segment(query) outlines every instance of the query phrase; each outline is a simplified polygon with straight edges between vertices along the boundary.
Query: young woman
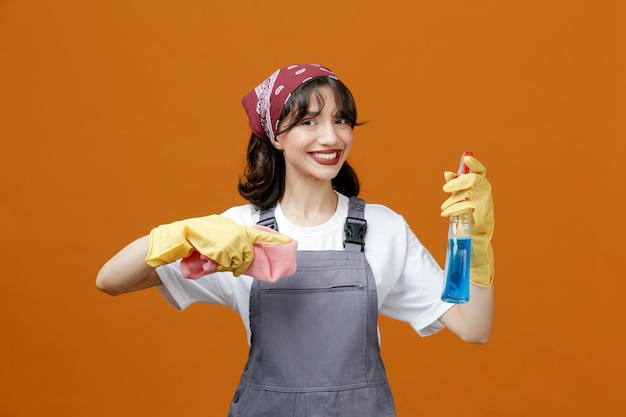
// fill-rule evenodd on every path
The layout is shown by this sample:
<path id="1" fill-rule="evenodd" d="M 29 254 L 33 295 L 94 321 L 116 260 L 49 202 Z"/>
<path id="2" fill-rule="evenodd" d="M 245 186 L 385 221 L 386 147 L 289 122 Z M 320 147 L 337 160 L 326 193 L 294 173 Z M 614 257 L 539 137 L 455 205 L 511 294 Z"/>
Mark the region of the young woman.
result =
<path id="1" fill-rule="evenodd" d="M 357 197 L 360 182 L 346 160 L 353 145 L 353 128 L 358 125 L 356 107 L 350 91 L 328 68 L 308 64 L 282 67 L 242 99 L 252 130 L 245 173 L 240 180 L 239 192 L 250 204 L 229 208 L 223 214 L 184 220 L 156 227 L 150 234 L 125 247 L 102 267 L 96 282 L 98 289 L 114 295 L 156 286 L 168 302 L 181 311 L 194 302 L 222 304 L 236 310 L 246 327 L 250 345 L 249 357 L 231 403 L 229 416 L 395 416 L 394 404 L 379 351 L 377 319 L 379 313 L 408 323 L 423 337 L 446 327 L 467 343 L 486 343 L 490 336 L 493 312 L 493 258 L 490 242 L 493 230 L 493 208 L 490 186 L 481 163 L 469 156 L 465 160 L 473 172 L 456 178 L 452 172 L 446 172 L 444 190 L 452 195 L 442 206 L 443 217 L 472 210 L 474 223 L 471 268 L 471 302 L 455 306 L 441 301 L 444 273 L 399 214 L 382 205 L 367 204 Z M 288 254 L 272 255 L 270 250 L 292 244 L 297 241 L 296 268 L 280 279 L 251 276 L 257 247 L 269 248 L 268 257 L 279 264 L 293 264 Z M 180 272 L 193 253 L 212 263 L 218 272 L 191 281 Z M 257 223 L 275 230 L 258 229 Z"/>

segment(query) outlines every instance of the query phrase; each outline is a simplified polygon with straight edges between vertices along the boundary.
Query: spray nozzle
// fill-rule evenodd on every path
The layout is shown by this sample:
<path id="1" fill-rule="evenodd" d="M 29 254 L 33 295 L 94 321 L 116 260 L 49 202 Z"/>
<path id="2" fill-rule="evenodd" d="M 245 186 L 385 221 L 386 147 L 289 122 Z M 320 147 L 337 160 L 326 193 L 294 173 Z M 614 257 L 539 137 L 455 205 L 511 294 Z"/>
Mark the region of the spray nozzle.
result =
<path id="1" fill-rule="evenodd" d="M 457 172 L 457 176 L 461 175 L 462 174 L 466 174 L 470 172 L 470 171 L 469 167 L 465 165 L 464 161 L 464 157 L 467 156 L 473 156 L 473 152 L 469 151 L 467 151 L 462 154 L 460 161 L 459 167 Z"/>

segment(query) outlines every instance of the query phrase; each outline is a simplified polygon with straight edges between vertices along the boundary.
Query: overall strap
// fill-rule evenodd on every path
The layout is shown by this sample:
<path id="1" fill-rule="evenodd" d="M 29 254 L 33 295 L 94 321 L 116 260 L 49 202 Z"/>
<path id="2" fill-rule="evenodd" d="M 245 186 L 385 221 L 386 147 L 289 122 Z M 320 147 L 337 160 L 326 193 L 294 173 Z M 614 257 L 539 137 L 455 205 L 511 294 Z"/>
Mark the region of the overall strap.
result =
<path id="1" fill-rule="evenodd" d="M 349 198 L 349 206 L 348 215 L 344 228 L 344 249 L 351 251 L 364 252 L 365 238 L 367 227 L 367 222 L 364 215 L 365 204 L 364 200 L 354 196 Z"/>
<path id="2" fill-rule="evenodd" d="M 272 229 L 278 231 L 278 228 L 274 213 L 275 207 L 268 209 L 264 209 L 260 211 L 259 220 L 256 225 L 264 226 Z"/>
<path id="3" fill-rule="evenodd" d="M 365 204 L 364 200 L 354 196 L 349 198 L 349 206 L 348 215 L 344 227 L 344 249 L 351 251 L 356 251 L 360 252 L 364 251 L 366 230 L 367 230 L 367 222 L 364 215 Z M 274 213 L 274 207 L 267 209 L 260 210 L 259 220 L 256 225 L 268 227 L 278 232 L 278 228 Z"/>

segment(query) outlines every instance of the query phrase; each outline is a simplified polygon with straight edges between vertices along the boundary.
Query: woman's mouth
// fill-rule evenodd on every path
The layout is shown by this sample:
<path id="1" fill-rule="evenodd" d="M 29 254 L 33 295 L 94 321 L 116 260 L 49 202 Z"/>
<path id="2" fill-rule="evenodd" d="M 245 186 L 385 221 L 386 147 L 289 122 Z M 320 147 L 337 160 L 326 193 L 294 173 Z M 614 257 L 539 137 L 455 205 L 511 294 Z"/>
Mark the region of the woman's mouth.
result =
<path id="1" fill-rule="evenodd" d="M 341 154 L 341 151 L 337 150 L 331 150 L 327 151 L 310 152 L 309 155 L 318 163 L 324 165 L 333 165 L 339 162 Z"/>

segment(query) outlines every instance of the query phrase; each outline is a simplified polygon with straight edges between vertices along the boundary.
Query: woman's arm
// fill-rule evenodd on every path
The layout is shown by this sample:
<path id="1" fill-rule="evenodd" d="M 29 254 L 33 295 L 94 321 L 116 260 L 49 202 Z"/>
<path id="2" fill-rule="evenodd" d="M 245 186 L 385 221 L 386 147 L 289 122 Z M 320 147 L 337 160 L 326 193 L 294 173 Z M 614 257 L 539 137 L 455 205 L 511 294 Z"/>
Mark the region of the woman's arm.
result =
<path id="1" fill-rule="evenodd" d="M 103 265 L 97 275 L 96 282 L 96 287 L 100 290 L 108 294 L 113 296 L 156 286 L 161 284 L 161 280 L 156 273 L 154 268 L 147 266 L 145 262 L 149 249 L 149 236 L 144 236 L 132 242 L 115 255 Z"/>
<path id="2" fill-rule="evenodd" d="M 493 286 L 483 287 L 472 284 L 470 286 L 470 301 L 465 304 L 458 304 L 449 309 L 440 319 L 441 323 L 466 343 L 484 344 L 488 342 L 490 338 L 493 320 L 494 300 L 494 293 Z"/>

